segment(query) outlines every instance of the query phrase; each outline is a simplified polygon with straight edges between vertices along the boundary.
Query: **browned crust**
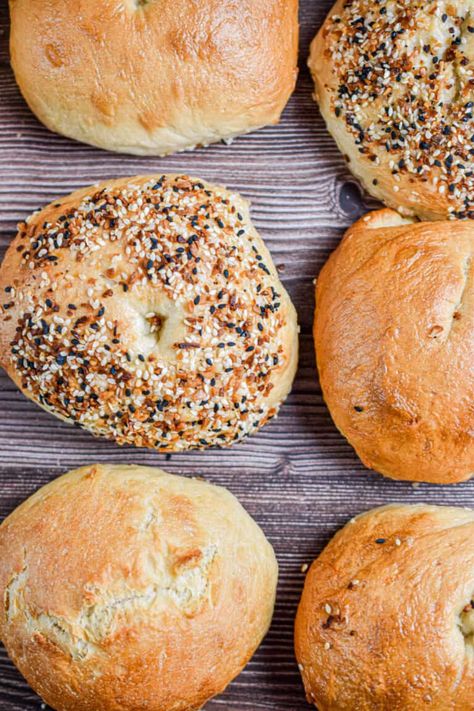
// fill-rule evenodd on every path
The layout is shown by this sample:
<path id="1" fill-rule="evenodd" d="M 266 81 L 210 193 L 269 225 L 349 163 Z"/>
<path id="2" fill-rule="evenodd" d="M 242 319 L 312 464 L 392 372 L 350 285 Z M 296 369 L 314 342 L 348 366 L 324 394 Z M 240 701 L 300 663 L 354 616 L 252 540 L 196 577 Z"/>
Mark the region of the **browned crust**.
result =
<path id="1" fill-rule="evenodd" d="M 468 479 L 474 471 L 474 282 L 474 228 L 470 222 L 410 223 L 390 209 L 368 214 L 348 230 L 342 242 L 325 265 L 317 281 L 314 332 L 319 374 L 324 396 L 336 425 L 354 447 L 365 465 L 393 478 L 440 483 L 454 483 Z"/>
<path id="2" fill-rule="evenodd" d="M 35 691 L 57 711 L 139 711 L 145 708 L 157 711 L 187 711 L 201 708 L 208 699 L 220 691 L 239 673 L 259 644 L 271 620 L 277 577 L 276 558 L 263 533 L 227 490 L 196 480 L 173 476 L 147 467 L 94 465 L 71 472 L 39 490 L 7 518 L 0 528 L 0 636 L 9 654 Z"/>
<path id="3" fill-rule="evenodd" d="M 137 2 L 133 0 L 87 0 L 79 4 L 60 0 L 11 0 L 11 56 L 17 82 L 32 111 L 52 130 L 78 140 L 111 150 L 139 154 L 165 154 L 234 137 L 265 125 L 277 123 L 296 82 L 298 33 L 297 0 L 214 0 L 203 3 L 186 0 Z"/>
<path id="4" fill-rule="evenodd" d="M 336 535 L 310 568 L 297 614 L 295 632 L 296 653 L 308 698 L 321 711 L 446 711 L 465 711 L 473 709 L 472 692 L 474 681 L 474 551 L 472 544 L 474 532 L 474 513 L 470 510 L 444 507 L 393 505 L 371 511 L 351 521 Z"/>

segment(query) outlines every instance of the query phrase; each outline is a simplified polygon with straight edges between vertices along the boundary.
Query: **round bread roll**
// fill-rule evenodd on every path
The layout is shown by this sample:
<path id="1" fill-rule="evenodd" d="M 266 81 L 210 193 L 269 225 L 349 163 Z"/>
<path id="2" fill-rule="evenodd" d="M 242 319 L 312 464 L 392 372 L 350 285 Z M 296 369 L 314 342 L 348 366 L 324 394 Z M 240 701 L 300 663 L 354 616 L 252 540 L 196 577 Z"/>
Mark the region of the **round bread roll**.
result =
<path id="1" fill-rule="evenodd" d="M 436 0 L 414 0 L 399 2 L 391 0 L 338 0 L 312 44 L 309 63 L 316 87 L 316 98 L 328 127 L 353 172 L 372 195 L 406 215 L 416 215 L 423 219 L 474 218 L 474 113 L 474 20 L 470 1 L 440 2 Z"/>
<path id="2" fill-rule="evenodd" d="M 473 709 L 474 662 L 474 512 L 465 509 L 420 505 L 416 506 L 392 505 L 373 510 L 354 519 L 337 534 L 309 569 L 296 619 L 295 648 L 308 699 L 321 711 L 466 711 Z"/>
<path id="3" fill-rule="evenodd" d="M 20 227 L 0 270 L 0 293 L 4 294 L 0 327 L 0 362 L 23 392 L 55 415 L 122 444 L 126 443 L 169 451 L 233 444 L 274 416 L 291 386 L 297 363 L 297 327 L 295 310 L 280 282 L 269 253 L 251 223 L 247 203 L 238 195 L 184 176 L 148 176 L 111 181 L 83 189 L 42 209 Z"/>
<path id="4" fill-rule="evenodd" d="M 294 88 L 297 74 L 298 0 L 207 0 L 203 2 L 180 0 L 88 0 L 79 3 L 66 0 L 10 0 L 12 65 L 20 88 L 31 109 L 48 128 L 69 137 L 109 150 L 145 155 L 166 154 L 234 137 L 269 124 L 276 124 Z"/>
<path id="5" fill-rule="evenodd" d="M 0 591 L 4 604 L 0 606 L 0 635 L 9 655 L 36 692 L 57 711 L 195 711 L 221 690 L 240 672 L 259 645 L 271 621 L 277 578 L 277 565 L 272 548 L 257 525 L 227 490 L 199 481 L 171 475 L 148 467 L 95 465 L 70 472 L 37 491 L 5 520 L 0 529 Z"/>
<path id="6" fill-rule="evenodd" d="M 318 367 L 323 394 L 336 425 L 353 446 L 365 465 L 393 478 L 446 484 L 467 480 L 474 472 L 474 261 L 474 225 L 469 221 L 413 223 L 391 210 L 385 209 L 367 215 L 349 229 L 340 245 L 325 265 L 317 281 L 314 332 Z"/>

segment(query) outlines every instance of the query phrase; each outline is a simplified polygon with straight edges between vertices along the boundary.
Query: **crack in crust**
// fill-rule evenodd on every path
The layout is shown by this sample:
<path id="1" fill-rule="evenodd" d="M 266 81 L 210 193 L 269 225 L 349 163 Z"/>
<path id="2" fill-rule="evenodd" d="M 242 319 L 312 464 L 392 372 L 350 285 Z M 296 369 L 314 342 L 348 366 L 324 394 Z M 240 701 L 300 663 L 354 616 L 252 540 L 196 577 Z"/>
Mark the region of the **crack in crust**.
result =
<path id="1" fill-rule="evenodd" d="M 463 610 L 459 616 L 459 626 L 464 638 L 465 643 L 467 648 L 474 650 L 474 593 L 472 598 L 468 604 L 463 609 Z"/>
<path id="2" fill-rule="evenodd" d="M 93 654 L 102 654 L 101 644 L 113 634 L 118 618 L 143 612 L 159 614 L 163 607 L 163 598 L 170 600 L 188 617 L 195 616 L 210 597 L 210 571 L 217 554 L 217 546 L 213 544 L 190 552 L 178 558 L 168 571 L 166 581 L 151 584 L 141 590 L 134 590 L 122 584 L 118 589 L 105 591 L 98 586 L 89 587 L 87 593 L 95 602 L 91 604 L 84 604 L 76 618 L 72 619 L 46 612 L 35 614 L 35 610 L 29 608 L 24 595 L 28 582 L 28 567 L 26 563 L 23 569 L 12 577 L 5 590 L 4 603 L 7 624 L 12 624 L 19 615 L 24 615 L 27 628 L 32 637 L 39 636 L 53 643 L 76 661 L 84 660 Z M 153 524 L 148 519 L 147 528 Z"/>
<path id="3" fill-rule="evenodd" d="M 10 623 L 16 614 L 18 614 L 20 608 L 19 604 L 19 600 L 23 593 L 27 579 L 27 569 L 25 564 L 22 570 L 14 574 L 5 588 L 4 595 L 4 609 L 7 622 Z"/>
<path id="4" fill-rule="evenodd" d="M 461 285 L 459 298 L 453 309 L 451 321 L 445 335 L 444 341 L 448 340 L 455 326 L 462 318 L 462 314 L 466 298 L 472 289 L 472 279 L 471 274 L 472 258 L 471 254 L 463 259 L 462 268 L 463 281 Z M 443 329 L 440 327 L 436 327 L 441 329 L 441 333 Z"/>

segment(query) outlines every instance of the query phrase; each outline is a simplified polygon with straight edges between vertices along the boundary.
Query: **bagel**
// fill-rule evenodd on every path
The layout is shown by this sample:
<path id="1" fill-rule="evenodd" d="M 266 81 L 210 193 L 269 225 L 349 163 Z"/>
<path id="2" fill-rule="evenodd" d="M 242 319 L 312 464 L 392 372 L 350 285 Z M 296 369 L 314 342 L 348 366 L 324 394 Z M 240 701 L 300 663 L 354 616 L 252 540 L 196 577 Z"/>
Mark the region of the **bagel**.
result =
<path id="1" fill-rule="evenodd" d="M 230 445 L 255 431 L 276 413 L 290 389 L 297 363 L 297 327 L 295 311 L 278 278 L 269 253 L 251 223 L 247 203 L 236 194 L 184 176 L 147 176 L 111 181 L 83 189 L 44 208 L 20 226 L 0 269 L 0 289 L 3 296 L 0 329 L 0 363 L 23 392 L 53 414 L 114 441 L 167 451 Z"/>
<path id="2" fill-rule="evenodd" d="M 204 2 L 181 0 L 86 0 L 72 3 L 65 0 L 10 0 L 11 28 L 10 45 L 12 66 L 21 91 L 34 114 L 51 130 L 82 142 L 109 150 L 140 155 L 162 155 L 232 138 L 269 124 L 276 124 L 294 88 L 297 74 L 298 0 L 208 0 Z"/>
<path id="3" fill-rule="evenodd" d="M 474 218 L 474 172 L 472 168 L 474 152 L 474 73 L 474 23 L 471 4 L 463 0 L 449 4 L 435 0 L 394 2 L 390 0 L 338 0 L 311 45 L 309 65 L 315 84 L 315 96 L 328 128 L 348 162 L 350 168 L 372 195 L 406 216 L 417 216 L 423 220 L 443 220 L 449 218 Z"/>

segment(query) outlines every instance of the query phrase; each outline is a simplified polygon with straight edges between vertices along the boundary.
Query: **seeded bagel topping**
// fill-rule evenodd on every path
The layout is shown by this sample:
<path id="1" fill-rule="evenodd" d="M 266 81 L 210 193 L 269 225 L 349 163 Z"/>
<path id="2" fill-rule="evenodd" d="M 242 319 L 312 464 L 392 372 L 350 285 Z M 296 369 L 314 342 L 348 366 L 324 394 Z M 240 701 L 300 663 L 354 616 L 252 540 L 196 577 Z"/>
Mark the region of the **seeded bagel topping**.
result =
<path id="1" fill-rule="evenodd" d="M 337 83 L 333 88 L 331 110 L 352 135 L 359 153 L 375 165 L 387 165 L 395 182 L 394 191 L 398 192 L 404 182 L 412 185 L 412 199 L 416 201 L 417 189 L 421 182 L 448 201 L 448 214 L 453 218 L 474 218 L 474 72 L 474 16 L 472 2 L 461 2 L 405 0 L 352 0 L 344 3 L 340 12 L 329 17 L 324 30 L 328 61 L 332 63 Z"/>
<path id="2" fill-rule="evenodd" d="M 16 248 L 22 276 L 6 286 L 3 319 L 16 319 L 16 333 L 10 344 L 10 363 L 24 392 L 59 416 L 119 442 L 171 450 L 231 444 L 260 427 L 277 412 L 279 402 L 267 402 L 274 385 L 273 376 L 288 364 L 287 306 L 283 304 L 274 269 L 245 212 L 245 203 L 237 196 L 186 177 L 163 176 L 157 181 L 98 189 L 68 209 L 68 200 L 46 208 L 49 217 L 43 221 L 41 212 L 19 226 Z"/>

